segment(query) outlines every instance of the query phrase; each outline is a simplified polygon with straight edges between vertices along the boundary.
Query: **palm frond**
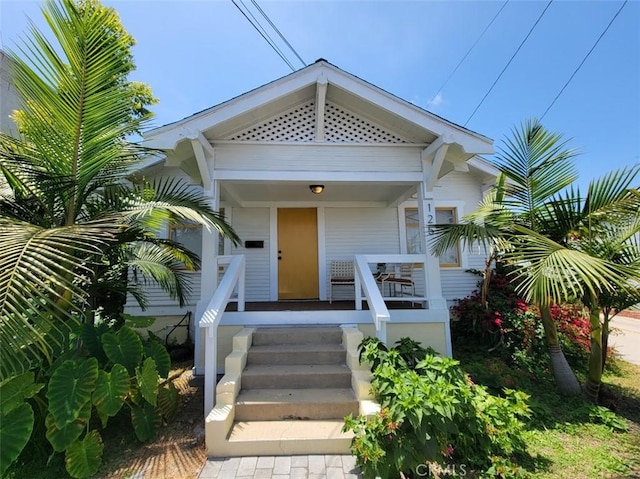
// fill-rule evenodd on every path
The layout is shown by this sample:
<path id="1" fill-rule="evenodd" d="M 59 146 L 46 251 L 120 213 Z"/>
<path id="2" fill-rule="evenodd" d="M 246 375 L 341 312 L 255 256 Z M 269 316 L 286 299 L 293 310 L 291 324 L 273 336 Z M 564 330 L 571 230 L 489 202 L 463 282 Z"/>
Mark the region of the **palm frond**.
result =
<path id="1" fill-rule="evenodd" d="M 588 293 L 595 297 L 602 291 L 612 292 L 627 287 L 628 278 L 638 275 L 638 266 L 621 265 L 592 255 L 586 252 L 568 248 L 542 235 L 523 227 L 515 226 L 516 230 L 519 234 L 517 238 L 517 246 L 504 254 L 503 259 L 515 267 L 513 275 L 517 283 L 516 290 L 529 301 L 545 304 L 564 302 L 583 297 Z"/>
<path id="2" fill-rule="evenodd" d="M 18 365 L 28 365 L 31 358 L 49 356 L 52 348 L 51 341 L 52 333 L 65 328 L 65 323 L 77 321 L 81 305 L 85 298 L 82 286 L 92 274 L 85 261 L 86 256 L 99 254 L 101 248 L 113 238 L 111 226 L 99 224 L 56 228 L 44 228 L 21 222 L 0 218 L 0 242 L 3 246 L 0 252 L 0 341 L 2 348 L 2 374 L 11 374 Z"/>

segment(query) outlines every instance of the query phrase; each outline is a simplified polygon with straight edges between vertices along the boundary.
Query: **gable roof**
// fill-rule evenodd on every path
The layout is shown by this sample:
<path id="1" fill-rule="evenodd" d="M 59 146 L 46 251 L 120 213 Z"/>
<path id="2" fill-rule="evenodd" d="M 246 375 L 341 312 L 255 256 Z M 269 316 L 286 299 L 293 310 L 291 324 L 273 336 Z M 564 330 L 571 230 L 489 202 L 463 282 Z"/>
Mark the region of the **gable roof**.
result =
<path id="1" fill-rule="evenodd" d="M 372 124 L 395 142 L 414 143 L 418 145 L 428 145 L 440 136 L 459 146 L 460 153 L 469 158 L 476 154 L 493 153 L 492 140 L 486 137 L 447 120 L 396 96 L 341 69 L 321 58 L 311 65 L 212 107 L 175 122 L 150 130 L 144 134 L 145 143 L 152 147 L 173 150 L 180 142 L 196 133 L 201 133 L 210 141 L 252 139 L 246 136 L 242 137 L 243 132 L 293 109 L 317 99 L 318 85 L 326 85 L 326 97 L 325 108 L 332 107 L 361 121 L 368 122 Z M 303 135 L 293 141 L 308 141 L 308 137 Z"/>

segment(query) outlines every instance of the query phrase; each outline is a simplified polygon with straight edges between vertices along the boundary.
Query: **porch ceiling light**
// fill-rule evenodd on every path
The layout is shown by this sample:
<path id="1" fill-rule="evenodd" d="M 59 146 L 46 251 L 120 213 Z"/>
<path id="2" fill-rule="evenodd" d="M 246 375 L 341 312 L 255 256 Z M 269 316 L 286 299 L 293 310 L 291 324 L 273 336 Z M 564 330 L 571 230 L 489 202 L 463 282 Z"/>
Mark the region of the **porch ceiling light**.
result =
<path id="1" fill-rule="evenodd" d="M 309 187 L 312 193 L 317 194 L 319 194 L 323 192 L 325 186 L 321 184 L 312 184 L 314 185 L 309 185 Z"/>

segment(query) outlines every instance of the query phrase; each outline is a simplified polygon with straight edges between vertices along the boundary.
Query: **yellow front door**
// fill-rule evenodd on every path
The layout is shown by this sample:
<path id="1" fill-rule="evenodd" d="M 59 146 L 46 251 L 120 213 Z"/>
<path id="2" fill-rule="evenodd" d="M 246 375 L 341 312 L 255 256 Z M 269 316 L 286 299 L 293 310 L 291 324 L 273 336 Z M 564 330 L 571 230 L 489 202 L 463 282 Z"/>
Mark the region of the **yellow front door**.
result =
<path id="1" fill-rule="evenodd" d="M 317 240 L 318 236 L 317 223 L 317 210 L 313 208 L 284 208 L 278 210 L 278 299 L 315 299 L 319 298 L 318 261 L 318 251 Z"/>

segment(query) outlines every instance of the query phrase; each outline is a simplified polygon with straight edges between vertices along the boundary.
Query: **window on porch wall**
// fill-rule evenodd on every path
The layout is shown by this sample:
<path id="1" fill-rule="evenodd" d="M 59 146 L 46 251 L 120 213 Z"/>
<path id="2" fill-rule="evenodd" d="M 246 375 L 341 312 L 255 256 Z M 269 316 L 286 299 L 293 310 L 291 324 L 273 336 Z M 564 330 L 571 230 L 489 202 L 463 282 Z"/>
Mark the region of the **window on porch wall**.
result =
<path id="1" fill-rule="evenodd" d="M 172 240 L 180 243 L 188 249 L 197 254 L 202 260 L 202 225 L 187 221 L 183 221 L 169 226 L 169 238 Z M 224 255 L 224 251 L 225 239 L 222 234 L 218 236 L 218 255 Z M 224 216 L 224 208 L 222 208 L 218 211 Z"/>
<path id="2" fill-rule="evenodd" d="M 424 254 L 421 247 L 418 208 L 405 208 L 405 221 L 407 245 L 407 254 Z M 452 224 L 457 222 L 457 212 L 455 207 L 437 207 L 436 212 L 435 223 L 440 224 Z M 461 264 L 459 247 L 457 246 L 447 250 L 444 254 L 439 257 L 439 262 L 441 267 L 459 267 Z"/>

